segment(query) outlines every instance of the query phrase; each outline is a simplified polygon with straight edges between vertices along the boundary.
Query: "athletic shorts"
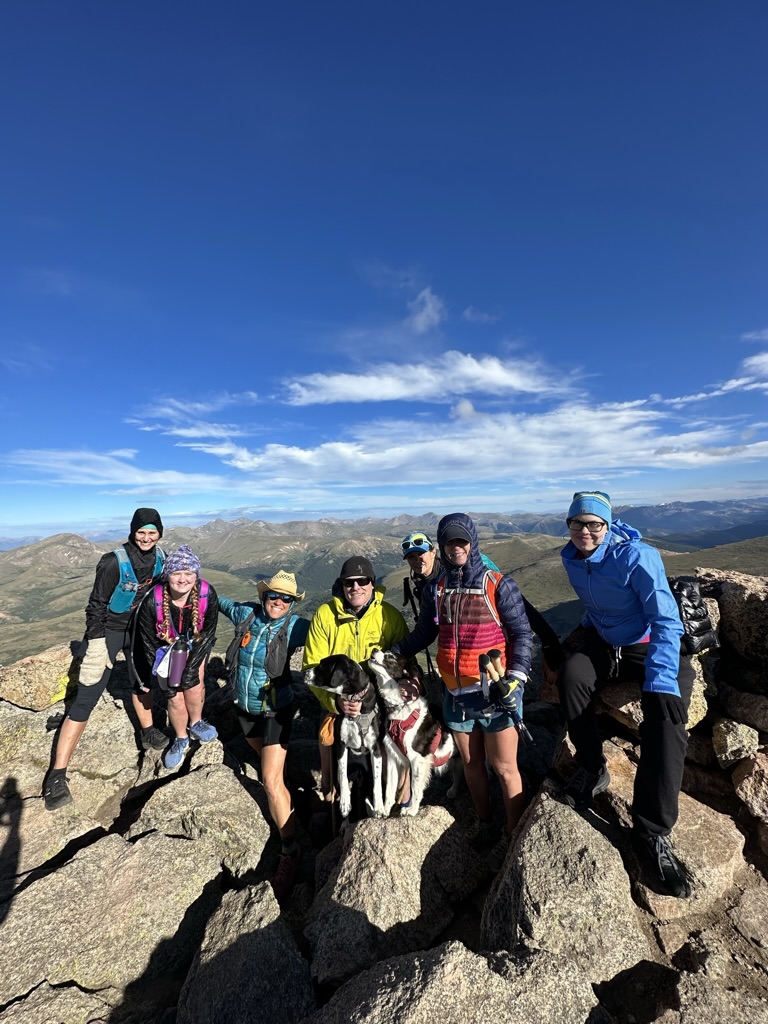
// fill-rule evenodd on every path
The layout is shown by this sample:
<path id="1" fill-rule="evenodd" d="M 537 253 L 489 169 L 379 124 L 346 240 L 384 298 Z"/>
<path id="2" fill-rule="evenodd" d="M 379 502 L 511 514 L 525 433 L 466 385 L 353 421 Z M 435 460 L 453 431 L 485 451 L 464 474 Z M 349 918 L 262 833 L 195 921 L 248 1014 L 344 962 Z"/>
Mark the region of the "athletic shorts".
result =
<path id="1" fill-rule="evenodd" d="M 490 703 L 480 692 L 464 696 L 460 699 L 453 697 L 450 692 L 446 690 L 443 705 L 443 713 L 446 724 L 453 732 L 470 733 L 476 728 L 486 732 L 497 732 L 516 727 L 513 718 L 508 714 L 495 709 L 492 717 L 486 718 L 480 718 L 462 717 L 462 707 L 468 712 L 478 712 L 484 709 Z"/>
<path id="2" fill-rule="evenodd" d="M 269 716 L 262 714 L 258 715 L 236 708 L 237 717 L 244 735 L 248 739 L 261 739 L 264 746 L 275 745 L 287 746 L 290 738 L 296 706 L 292 703 Z"/>

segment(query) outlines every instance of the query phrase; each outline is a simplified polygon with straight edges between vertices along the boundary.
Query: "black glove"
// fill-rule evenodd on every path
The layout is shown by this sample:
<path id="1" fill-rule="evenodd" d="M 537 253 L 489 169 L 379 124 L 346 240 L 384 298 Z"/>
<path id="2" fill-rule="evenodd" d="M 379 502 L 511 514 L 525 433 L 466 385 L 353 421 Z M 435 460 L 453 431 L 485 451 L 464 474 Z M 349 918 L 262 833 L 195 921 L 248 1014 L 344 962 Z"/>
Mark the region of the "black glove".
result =
<path id="1" fill-rule="evenodd" d="M 688 716 L 686 708 L 682 699 L 679 695 L 660 692 L 653 692 L 643 691 L 641 701 L 644 720 L 657 722 L 669 721 L 677 725 L 686 725 Z"/>
<path id="2" fill-rule="evenodd" d="M 525 679 L 521 673 L 507 672 L 504 678 L 493 684 L 496 688 L 497 696 L 496 705 L 512 716 L 522 717 L 523 697 L 525 685 Z"/>

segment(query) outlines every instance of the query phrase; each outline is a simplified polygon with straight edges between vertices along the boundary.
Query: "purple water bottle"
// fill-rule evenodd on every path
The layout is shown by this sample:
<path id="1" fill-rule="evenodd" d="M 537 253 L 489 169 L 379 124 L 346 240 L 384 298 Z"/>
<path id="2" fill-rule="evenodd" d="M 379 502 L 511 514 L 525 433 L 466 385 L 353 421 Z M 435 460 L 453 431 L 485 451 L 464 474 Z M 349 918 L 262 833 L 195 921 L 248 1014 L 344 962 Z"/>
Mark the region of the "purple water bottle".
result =
<path id="1" fill-rule="evenodd" d="M 189 652 L 187 643 L 183 638 L 179 637 L 174 643 L 171 650 L 170 663 L 170 668 L 168 676 L 168 686 L 172 689 L 177 689 L 180 687 L 183 674 L 187 661 Z"/>

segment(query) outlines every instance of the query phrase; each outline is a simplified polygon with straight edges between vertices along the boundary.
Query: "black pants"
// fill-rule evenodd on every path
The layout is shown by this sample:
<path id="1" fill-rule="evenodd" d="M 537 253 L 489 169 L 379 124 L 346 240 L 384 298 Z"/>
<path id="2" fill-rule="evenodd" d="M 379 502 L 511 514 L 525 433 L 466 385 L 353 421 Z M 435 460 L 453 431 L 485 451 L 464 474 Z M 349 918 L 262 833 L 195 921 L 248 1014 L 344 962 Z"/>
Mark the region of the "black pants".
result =
<path id="1" fill-rule="evenodd" d="M 108 684 L 116 657 L 120 650 L 124 650 L 126 658 L 130 657 L 130 638 L 125 629 L 106 631 L 104 643 L 89 642 L 82 662 L 76 696 L 67 713 L 70 719 L 77 722 L 87 721 Z"/>
<path id="2" fill-rule="evenodd" d="M 590 629 L 582 646 L 567 659 L 561 670 L 558 682 L 561 702 L 567 721 L 569 734 L 576 749 L 576 762 L 589 772 L 597 773 L 605 762 L 595 714 L 595 695 L 603 687 L 615 682 L 636 683 L 641 690 L 645 680 L 645 661 L 648 643 L 622 647 L 618 658 L 614 648 L 603 641 L 595 630 Z M 653 835 L 668 835 L 677 820 L 679 791 L 681 785 L 687 741 L 687 728 L 654 714 L 647 694 L 641 694 L 644 721 L 640 727 L 641 755 L 635 779 L 632 812 L 634 824 L 642 832 Z M 681 656 L 678 674 L 678 685 L 686 711 L 690 702 L 695 676 L 690 657 Z"/>

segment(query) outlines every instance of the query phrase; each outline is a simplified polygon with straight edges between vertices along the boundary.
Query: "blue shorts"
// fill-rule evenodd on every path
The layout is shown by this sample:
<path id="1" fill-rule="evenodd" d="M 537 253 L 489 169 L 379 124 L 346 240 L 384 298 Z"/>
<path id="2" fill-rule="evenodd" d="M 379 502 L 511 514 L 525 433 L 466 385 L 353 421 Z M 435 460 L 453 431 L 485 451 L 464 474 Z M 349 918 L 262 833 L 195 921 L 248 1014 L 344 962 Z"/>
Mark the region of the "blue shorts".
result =
<path id="1" fill-rule="evenodd" d="M 454 698 L 450 691 L 446 690 L 443 706 L 443 711 L 446 725 L 454 732 L 470 733 L 476 728 L 480 729 L 485 732 L 499 732 L 516 725 L 512 716 L 495 707 L 491 717 L 474 718 L 462 716 L 462 708 L 469 712 L 480 712 L 489 705 L 489 701 L 479 692 Z"/>

